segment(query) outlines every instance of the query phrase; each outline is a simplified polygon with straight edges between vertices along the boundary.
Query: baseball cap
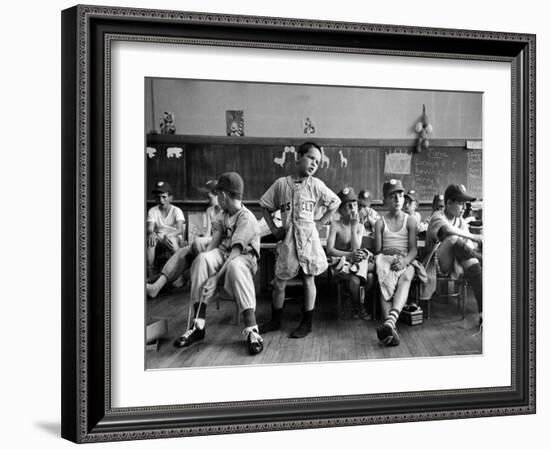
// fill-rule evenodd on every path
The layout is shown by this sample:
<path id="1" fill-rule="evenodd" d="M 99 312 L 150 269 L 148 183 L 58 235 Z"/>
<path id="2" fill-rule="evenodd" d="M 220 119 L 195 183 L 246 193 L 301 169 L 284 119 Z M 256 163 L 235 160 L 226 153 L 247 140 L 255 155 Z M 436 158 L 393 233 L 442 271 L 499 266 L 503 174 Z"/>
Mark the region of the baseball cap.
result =
<path id="1" fill-rule="evenodd" d="M 203 193 L 208 193 L 213 191 L 216 185 L 217 181 L 213 179 L 209 179 L 205 184 L 206 185 L 202 187 L 198 187 L 198 191 L 202 192 Z"/>
<path id="2" fill-rule="evenodd" d="M 409 191 L 405 193 L 404 197 L 409 199 L 411 201 L 417 201 L 416 191 L 414 190 L 409 190 Z"/>
<path id="3" fill-rule="evenodd" d="M 466 201 L 475 201 L 476 198 L 471 196 L 467 194 L 465 186 L 462 184 L 450 184 L 445 191 L 444 198 L 446 202 L 449 199 L 453 200 Z"/>
<path id="4" fill-rule="evenodd" d="M 339 197 L 342 203 L 349 202 L 357 201 L 357 197 L 354 191 L 353 187 L 345 187 L 338 193 L 338 197 Z"/>
<path id="5" fill-rule="evenodd" d="M 432 203 L 432 208 L 434 208 L 444 206 L 444 196 L 440 194 L 436 195 L 434 195 Z"/>
<path id="6" fill-rule="evenodd" d="M 236 194 L 242 195 L 244 190 L 244 182 L 241 176 L 236 172 L 228 172 L 221 174 L 215 184 L 213 185 L 212 190 L 218 190 Z"/>
<path id="7" fill-rule="evenodd" d="M 392 179 L 385 181 L 383 185 L 383 195 L 384 197 L 399 191 L 404 192 L 404 189 L 400 180 L 395 179 Z"/>
<path id="8" fill-rule="evenodd" d="M 360 191 L 358 196 L 358 200 L 363 200 L 368 201 L 372 200 L 372 195 L 370 191 L 364 189 Z"/>
<path id="9" fill-rule="evenodd" d="M 169 194 L 173 193 L 172 187 L 171 187 L 169 183 L 162 181 L 158 181 L 155 185 L 154 189 L 152 191 L 153 194 L 160 193 L 169 193 Z"/>

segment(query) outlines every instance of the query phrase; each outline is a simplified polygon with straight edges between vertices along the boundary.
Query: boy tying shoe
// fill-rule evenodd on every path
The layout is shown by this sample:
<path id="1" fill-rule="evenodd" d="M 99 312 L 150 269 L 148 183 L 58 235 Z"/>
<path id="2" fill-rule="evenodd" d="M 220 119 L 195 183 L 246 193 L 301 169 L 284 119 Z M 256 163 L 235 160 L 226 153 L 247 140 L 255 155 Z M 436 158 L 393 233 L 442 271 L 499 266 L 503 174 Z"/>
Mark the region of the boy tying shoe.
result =
<path id="1" fill-rule="evenodd" d="M 157 248 L 165 247 L 171 254 L 175 253 L 179 247 L 179 239 L 183 238 L 185 218 L 181 209 L 171 204 L 173 200 L 173 191 L 170 185 L 162 180 L 156 183 L 152 193 L 154 194 L 157 205 L 149 209 L 147 219 L 147 273 L 148 279 L 154 276 L 154 266 Z"/>
<path id="2" fill-rule="evenodd" d="M 315 143 L 307 142 L 299 146 L 294 175 L 277 179 L 261 198 L 260 203 L 263 209 L 263 216 L 271 231 L 277 240 L 283 240 L 278 244 L 272 300 L 272 319 L 259 328 L 262 333 L 280 329 L 287 281 L 301 274 L 305 294 L 302 320 L 299 326 L 290 334 L 290 338 L 303 338 L 312 331 L 312 320 L 316 296 L 314 277 L 327 269 L 328 265 L 319 237 L 318 228 L 328 221 L 340 204 L 340 199 L 319 179 L 312 176 L 317 172 L 321 158 L 321 150 Z M 271 214 L 280 209 L 283 226 L 277 229 Z M 315 222 L 315 216 L 320 207 L 326 207 L 324 214 Z"/>
<path id="3" fill-rule="evenodd" d="M 247 342 L 249 353 L 254 356 L 263 350 L 262 338 L 259 334 L 255 316 L 256 301 L 253 277 L 257 269 L 257 261 L 260 251 L 260 240 L 257 219 L 241 202 L 244 188 L 243 180 L 237 172 L 228 172 L 220 176 L 214 189 L 223 212 L 213 224 L 214 234 L 205 251 L 197 255 L 191 267 L 191 287 L 190 298 L 194 308 L 194 318 L 190 328 L 182 335 L 175 340 L 174 345 L 180 348 L 188 346 L 205 338 L 205 321 L 207 305 L 214 295 L 221 279 L 225 276 L 224 288 L 227 293 L 234 297 L 242 313 L 245 326 L 243 333 Z"/>
<path id="4" fill-rule="evenodd" d="M 402 211 L 404 200 L 404 190 L 400 180 L 391 179 L 383 184 L 383 191 L 384 203 L 390 210 L 375 224 L 375 263 L 381 294 L 381 301 L 384 323 L 377 328 L 378 339 L 386 346 L 398 346 L 400 341 L 396 328 L 396 324 L 402 309 L 406 304 L 412 279 L 416 271 L 422 281 L 426 281 L 426 274 L 423 267 L 415 259 L 417 255 L 416 222 L 414 218 Z"/>
<path id="5" fill-rule="evenodd" d="M 360 220 L 357 205 L 357 198 L 352 187 L 347 187 L 337 194 L 342 203 L 338 209 L 340 219 L 331 222 L 326 251 L 331 263 L 331 268 L 336 280 L 344 279 L 348 285 L 352 300 L 354 315 L 363 319 L 368 318 L 364 303 L 361 303 L 360 292 L 361 281 L 365 282 L 365 290 L 369 291 L 373 283 L 373 273 L 374 265 L 369 258 L 370 253 L 366 250 L 361 249 L 364 227 Z"/>
<path id="6" fill-rule="evenodd" d="M 473 289 L 478 308 L 480 326 L 482 322 L 482 271 L 480 262 L 481 253 L 476 250 L 472 242 L 482 245 L 482 235 L 471 234 L 465 220 L 461 217 L 464 207 L 464 202 L 476 200 L 467 193 L 464 185 L 449 185 L 445 191 L 444 198 L 444 209 L 433 213 L 429 223 L 426 235 L 426 258 L 424 262 L 428 276 L 428 282 L 421 291 L 421 299 L 429 300 L 437 288 L 437 276 L 442 275 L 457 279 L 462 272 Z"/>

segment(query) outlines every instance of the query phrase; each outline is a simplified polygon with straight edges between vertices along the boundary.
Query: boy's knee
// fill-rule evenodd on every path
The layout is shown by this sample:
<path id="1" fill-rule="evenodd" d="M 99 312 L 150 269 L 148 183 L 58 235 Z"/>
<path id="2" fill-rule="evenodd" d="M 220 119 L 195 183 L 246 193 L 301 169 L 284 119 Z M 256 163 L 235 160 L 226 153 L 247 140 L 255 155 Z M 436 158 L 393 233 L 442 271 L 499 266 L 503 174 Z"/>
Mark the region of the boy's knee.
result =
<path id="1" fill-rule="evenodd" d="M 350 286 L 358 287 L 360 284 L 360 278 L 357 276 L 350 276 L 349 280 Z"/>
<path id="2" fill-rule="evenodd" d="M 230 261 L 227 267 L 227 272 L 229 276 L 233 276 L 242 274 L 243 271 L 247 268 L 245 263 L 243 262 L 241 258 L 238 257 Z"/>
<path id="3" fill-rule="evenodd" d="M 280 279 L 276 277 L 275 277 L 272 282 L 272 285 L 275 292 L 284 292 L 287 282 L 288 281 Z"/>
<path id="4" fill-rule="evenodd" d="M 407 281 L 409 282 L 413 280 L 414 276 L 414 268 L 410 266 L 409 266 L 402 275 L 403 280 Z"/>

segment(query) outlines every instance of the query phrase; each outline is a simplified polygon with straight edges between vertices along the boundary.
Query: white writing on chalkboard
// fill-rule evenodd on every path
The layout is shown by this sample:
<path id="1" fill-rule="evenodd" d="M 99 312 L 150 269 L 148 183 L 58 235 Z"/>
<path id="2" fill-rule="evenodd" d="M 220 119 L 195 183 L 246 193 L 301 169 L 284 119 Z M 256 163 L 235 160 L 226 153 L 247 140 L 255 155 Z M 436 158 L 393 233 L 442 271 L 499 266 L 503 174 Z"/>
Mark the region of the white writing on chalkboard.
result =
<path id="1" fill-rule="evenodd" d="M 471 195 L 475 196 L 478 200 L 483 197 L 482 186 L 482 150 L 474 150 L 469 152 L 468 153 L 468 190 Z"/>

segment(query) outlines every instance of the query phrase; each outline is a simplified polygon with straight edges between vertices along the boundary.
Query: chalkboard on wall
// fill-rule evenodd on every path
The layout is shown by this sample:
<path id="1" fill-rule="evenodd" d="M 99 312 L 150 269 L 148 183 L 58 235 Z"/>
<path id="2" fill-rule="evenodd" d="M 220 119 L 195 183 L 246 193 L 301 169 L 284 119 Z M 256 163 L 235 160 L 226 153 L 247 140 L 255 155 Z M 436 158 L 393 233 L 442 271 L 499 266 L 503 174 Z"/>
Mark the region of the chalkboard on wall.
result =
<path id="1" fill-rule="evenodd" d="M 384 175 L 384 179 L 396 178 L 401 179 L 404 186 L 407 190 L 412 189 L 416 190 L 418 198 L 422 201 L 430 202 L 435 194 L 443 194 L 448 184 L 463 184 L 472 195 L 479 199 L 482 198 L 482 182 L 481 171 L 482 155 L 481 150 L 467 150 L 463 148 L 449 147 L 444 148 L 438 147 L 432 147 L 417 154 L 406 148 L 387 148 L 383 150 L 379 169 Z M 394 174 L 389 170 L 387 160 L 393 153 L 406 154 L 410 157 L 407 175 L 398 170 L 403 167 L 397 167 Z"/>
<path id="2" fill-rule="evenodd" d="M 481 167 L 481 150 L 466 150 L 462 147 L 434 147 L 417 154 L 412 152 L 411 146 L 384 145 L 384 141 L 378 141 L 374 147 L 371 142 L 326 140 L 321 146 L 323 151 L 321 164 L 316 175 L 336 192 L 349 185 L 353 186 L 357 191 L 363 188 L 369 189 L 376 200 L 382 200 L 381 189 L 383 181 L 390 178 L 400 178 L 407 189 L 416 189 L 421 202 L 431 202 L 434 194 L 441 193 L 449 183 L 462 183 L 478 198 L 482 198 Z M 232 139 L 208 138 L 177 140 L 173 142 L 148 141 L 147 170 L 147 182 L 150 187 L 158 180 L 168 181 L 174 188 L 175 200 L 190 201 L 203 201 L 206 197 L 197 189 L 224 171 L 238 171 L 245 181 L 244 200 L 256 202 L 276 178 L 291 174 L 297 157 L 297 149 L 301 142 L 282 139 L 254 139 L 238 138 Z M 401 153 L 397 158 L 410 163 L 392 167 L 397 173 L 388 172 L 387 155 Z"/>

